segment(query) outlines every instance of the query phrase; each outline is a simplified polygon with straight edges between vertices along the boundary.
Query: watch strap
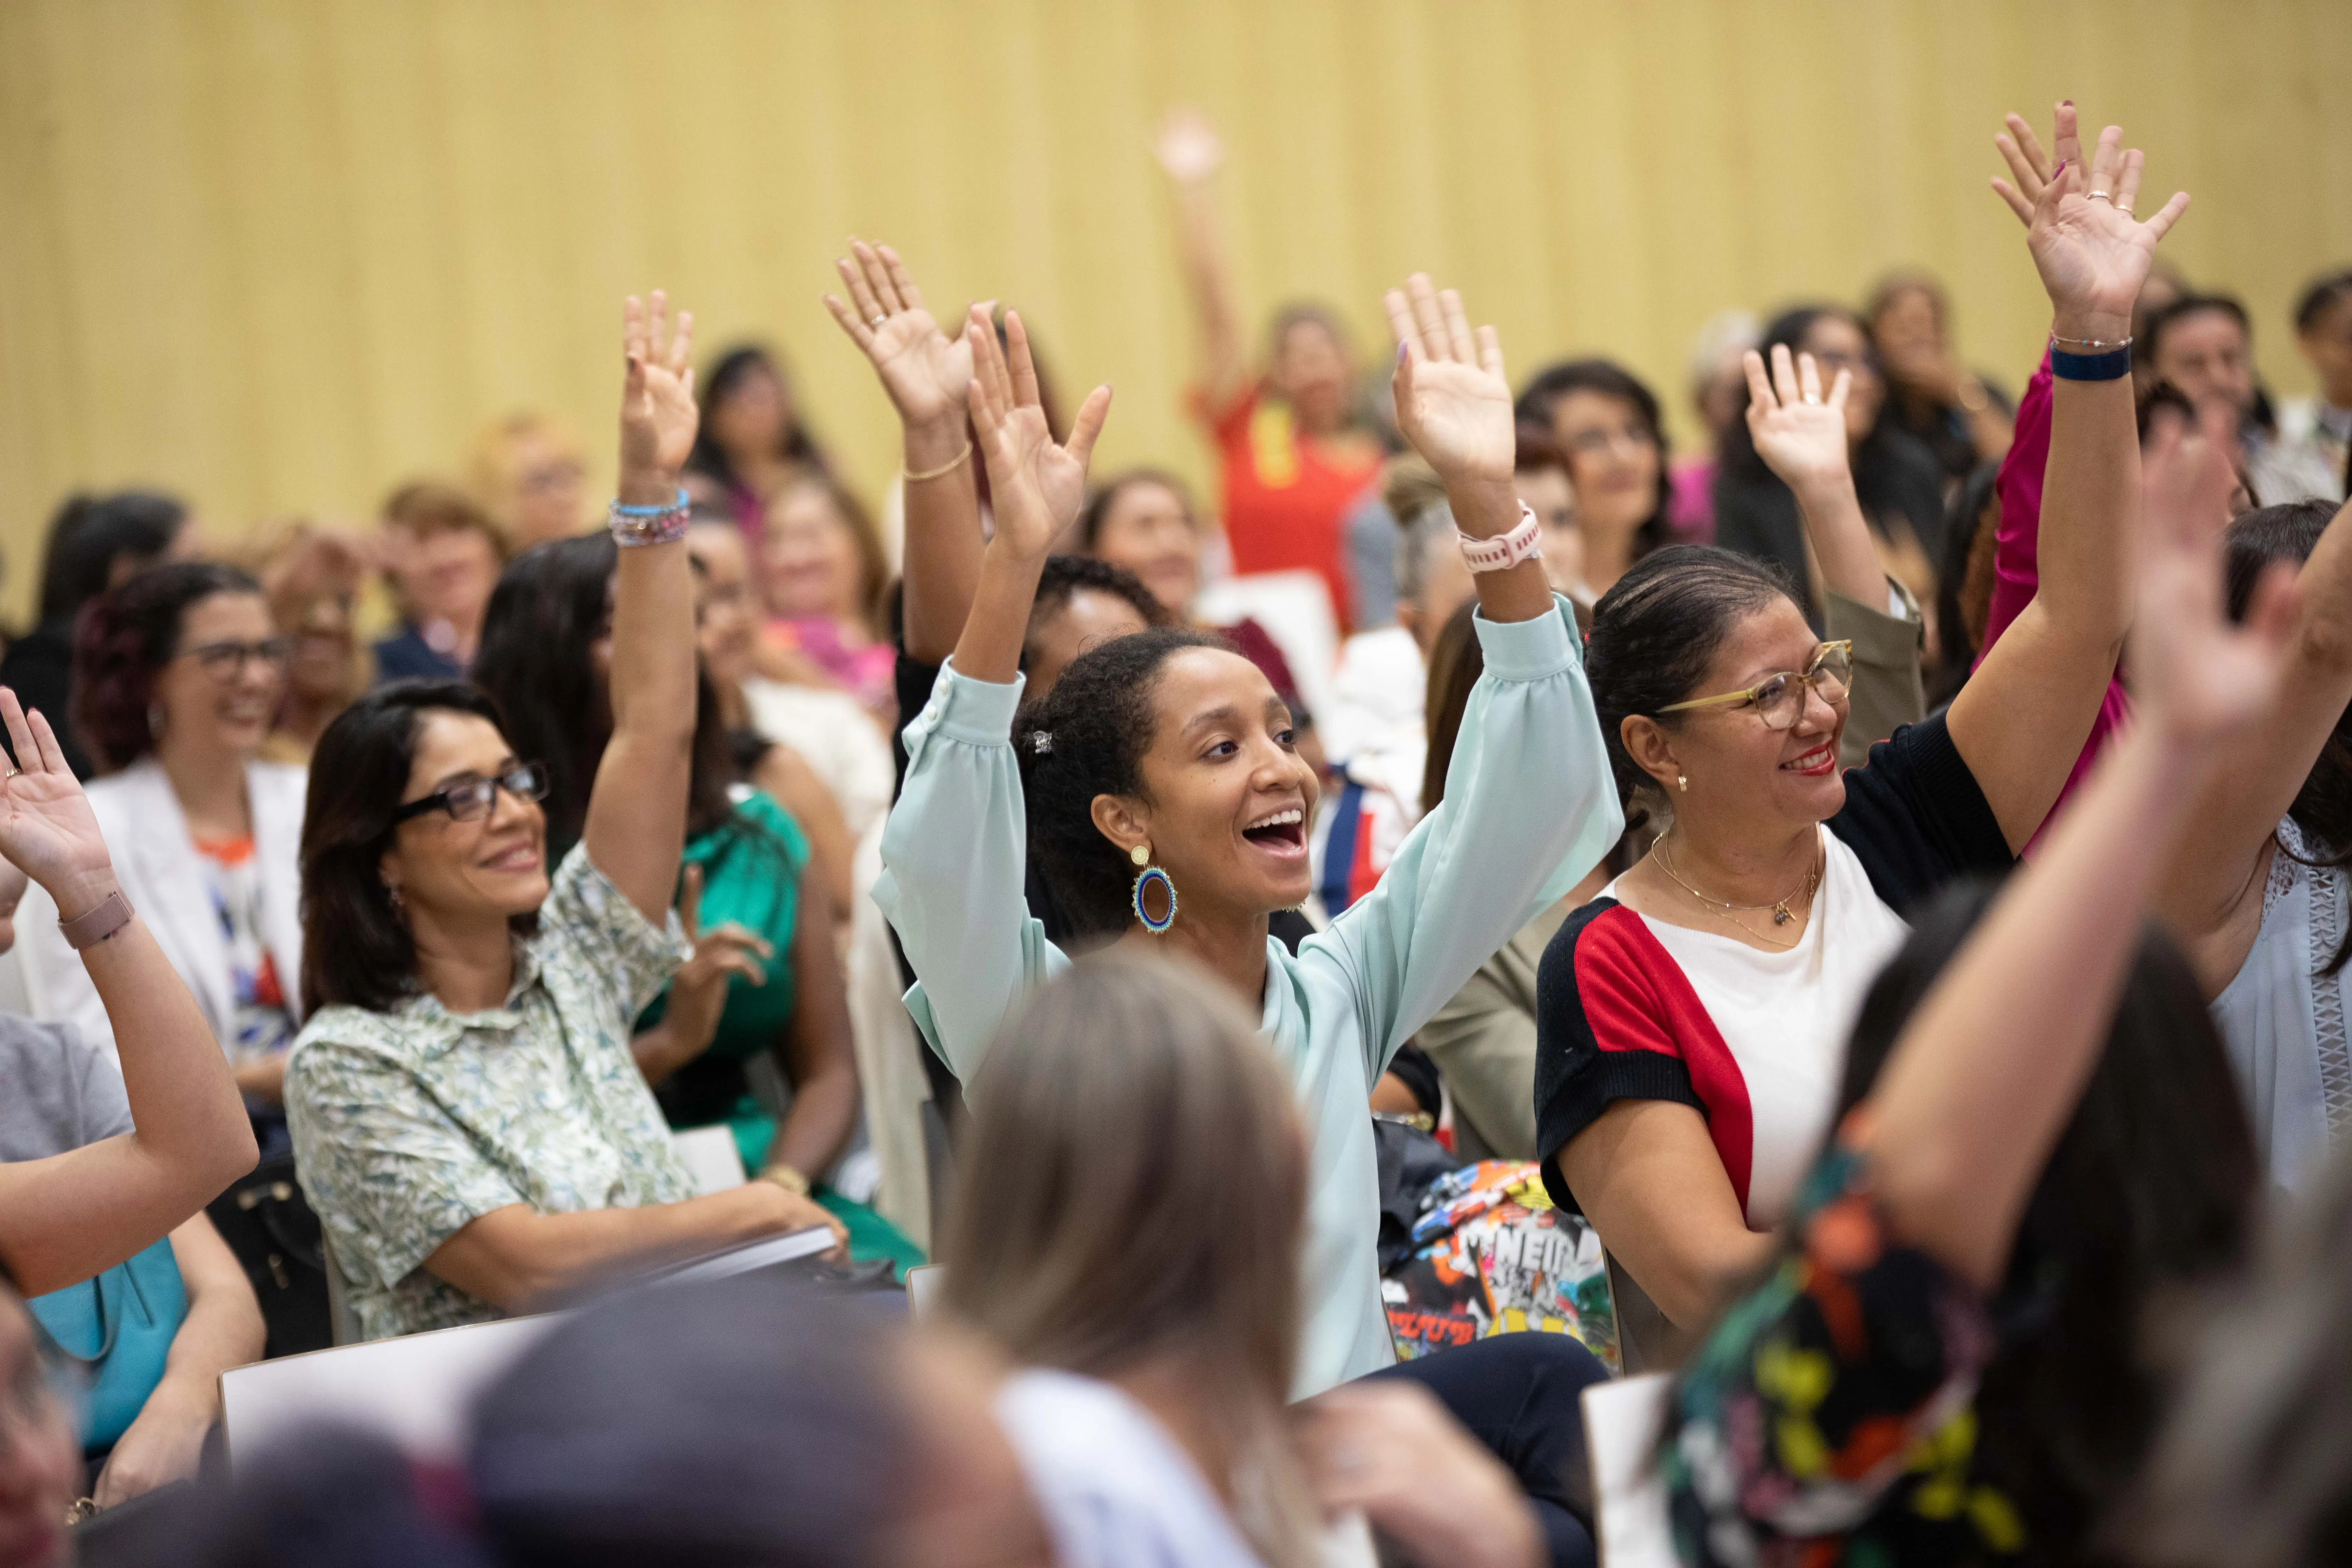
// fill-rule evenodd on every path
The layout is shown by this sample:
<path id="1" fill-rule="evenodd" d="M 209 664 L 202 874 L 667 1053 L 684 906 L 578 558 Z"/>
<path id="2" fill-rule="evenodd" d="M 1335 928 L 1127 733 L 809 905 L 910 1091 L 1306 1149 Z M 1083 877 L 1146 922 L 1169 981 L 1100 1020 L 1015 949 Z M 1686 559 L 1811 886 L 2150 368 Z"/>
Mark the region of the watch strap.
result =
<path id="1" fill-rule="evenodd" d="M 1520 521 L 1505 533 L 1485 539 L 1475 539 L 1465 533 L 1459 534 L 1464 559 L 1474 574 L 1505 570 L 1539 553 L 1541 543 L 1540 521 L 1529 505 L 1520 502 Z"/>
<path id="2" fill-rule="evenodd" d="M 131 921 L 133 911 L 121 890 L 117 889 L 92 909 L 72 919 L 59 921 L 59 932 L 71 949 L 80 951 L 107 939 Z"/>

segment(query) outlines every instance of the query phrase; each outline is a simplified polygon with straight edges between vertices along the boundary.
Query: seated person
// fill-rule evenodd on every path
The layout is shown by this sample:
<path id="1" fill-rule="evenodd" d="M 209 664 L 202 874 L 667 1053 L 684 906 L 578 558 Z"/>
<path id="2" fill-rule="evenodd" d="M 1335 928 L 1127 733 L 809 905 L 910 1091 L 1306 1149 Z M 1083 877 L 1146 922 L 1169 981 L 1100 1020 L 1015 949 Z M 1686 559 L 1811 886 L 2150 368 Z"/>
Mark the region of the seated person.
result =
<path id="1" fill-rule="evenodd" d="M 91 1362 L 96 1383 L 82 1436 L 84 1460 L 96 1478 L 85 1489 L 101 1510 L 194 1474 L 206 1433 L 220 1415 L 219 1373 L 261 1357 L 266 1331 L 257 1302 L 238 1262 L 201 1208 L 127 1264 L 132 1289 L 160 1283 L 159 1298 L 145 1302 L 156 1323 L 175 1323 L 165 1359 L 154 1359 L 154 1347 L 105 1340 L 89 1281 L 31 1300 L 32 1310 L 69 1355 Z M 0 1015 L 0 1162 L 37 1161 L 136 1132 L 121 1073 L 106 1049 L 65 1023 L 42 1023 Z M 12 907 L 25 885 L 24 873 L 0 861 L 0 910 Z"/>
<path id="2" fill-rule="evenodd" d="M 254 1167 L 257 1148 L 228 1064 L 191 995 L 153 936 L 122 898 L 94 814 L 46 718 L 22 710 L 14 692 L 0 687 L 0 718 L 18 763 L 0 782 L 0 951 L 14 943 L 14 912 L 28 875 L 66 915 L 60 930 L 68 944 L 79 952 L 114 1037 L 128 1117 L 107 1117 L 110 1134 L 40 1157 L 0 1165 L 0 1272 L 18 1289 L 39 1295 L 74 1285 L 139 1254 L 184 1225 L 226 1185 Z"/>
<path id="3" fill-rule="evenodd" d="M 583 836 L 551 880 L 544 868 L 546 773 L 513 755 L 489 697 L 459 682 L 382 687 L 331 724 L 315 754 L 302 847 L 307 1025 L 288 1064 L 287 1102 L 297 1158 L 365 1336 L 373 1338 L 488 1319 L 616 1268 L 828 1223 L 823 1209 L 771 1182 L 698 1198 L 628 1047 L 630 1020 L 670 976 L 683 946 L 667 922 L 686 827 L 694 700 L 693 590 L 677 479 L 696 427 L 687 371 L 688 318 L 667 334 L 666 300 L 656 293 L 650 319 L 630 301 L 619 498 L 613 524 L 623 543 L 611 601 L 610 679 L 613 728 L 586 804 Z"/>

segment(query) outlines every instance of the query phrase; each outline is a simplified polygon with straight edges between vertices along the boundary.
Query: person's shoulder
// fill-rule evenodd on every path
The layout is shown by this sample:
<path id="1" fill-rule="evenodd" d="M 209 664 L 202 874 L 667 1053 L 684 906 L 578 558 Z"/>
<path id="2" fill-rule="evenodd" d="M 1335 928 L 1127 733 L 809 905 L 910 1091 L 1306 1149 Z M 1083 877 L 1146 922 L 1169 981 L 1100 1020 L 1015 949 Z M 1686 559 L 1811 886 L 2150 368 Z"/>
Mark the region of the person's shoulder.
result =
<path id="1" fill-rule="evenodd" d="M 79 1078 L 91 1060 L 110 1055 L 102 1045 L 87 1037 L 69 1022 L 38 1020 L 11 1013 L 0 1013 L 0 1084 L 16 1090 L 34 1081 L 62 1081 Z"/>

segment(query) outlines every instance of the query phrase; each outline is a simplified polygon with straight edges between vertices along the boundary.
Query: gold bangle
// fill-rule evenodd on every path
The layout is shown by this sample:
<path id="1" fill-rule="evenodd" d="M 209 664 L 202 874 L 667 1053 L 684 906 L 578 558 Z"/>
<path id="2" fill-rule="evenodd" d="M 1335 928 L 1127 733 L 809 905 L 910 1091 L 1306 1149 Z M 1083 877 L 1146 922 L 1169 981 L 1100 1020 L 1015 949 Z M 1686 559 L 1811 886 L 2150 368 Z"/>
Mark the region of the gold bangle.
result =
<path id="1" fill-rule="evenodd" d="M 972 455 L 973 444 L 968 437 L 961 449 L 955 457 L 944 465 L 920 472 L 912 472 L 902 468 L 902 475 L 906 484 L 919 483 L 940 478 L 961 467 Z"/>
<path id="2" fill-rule="evenodd" d="M 778 1163 L 763 1168 L 755 1179 L 769 1182 L 803 1198 L 809 1195 L 811 1185 L 810 1177 L 788 1163 Z"/>

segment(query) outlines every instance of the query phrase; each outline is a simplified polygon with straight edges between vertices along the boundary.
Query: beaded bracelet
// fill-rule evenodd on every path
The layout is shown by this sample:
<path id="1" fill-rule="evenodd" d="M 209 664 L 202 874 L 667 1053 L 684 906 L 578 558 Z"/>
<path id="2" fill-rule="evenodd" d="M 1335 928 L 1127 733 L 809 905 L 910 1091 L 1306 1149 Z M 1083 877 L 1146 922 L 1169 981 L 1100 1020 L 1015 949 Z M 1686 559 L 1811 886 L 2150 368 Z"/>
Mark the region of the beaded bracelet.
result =
<path id="1" fill-rule="evenodd" d="M 608 527 L 617 544 L 626 548 L 675 542 L 684 537 L 689 525 L 691 502 L 688 491 L 682 487 L 673 501 L 658 506 L 625 506 L 616 499 L 608 507 Z"/>

